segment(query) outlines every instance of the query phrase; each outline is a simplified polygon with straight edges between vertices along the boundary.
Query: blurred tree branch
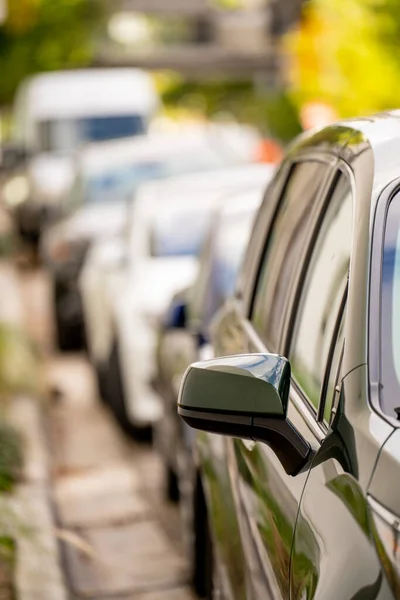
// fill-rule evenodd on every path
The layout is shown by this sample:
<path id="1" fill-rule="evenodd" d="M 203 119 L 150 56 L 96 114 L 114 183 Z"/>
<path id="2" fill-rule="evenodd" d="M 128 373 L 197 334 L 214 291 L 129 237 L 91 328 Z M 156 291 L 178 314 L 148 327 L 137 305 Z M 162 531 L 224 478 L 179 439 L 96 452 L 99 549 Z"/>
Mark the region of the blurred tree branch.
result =
<path id="1" fill-rule="evenodd" d="M 324 102 L 335 108 L 340 116 L 348 117 L 384 110 L 398 106 L 400 95 L 400 52 L 399 48 L 400 26 L 400 3 L 396 0 L 310 0 L 304 9 L 302 19 L 295 31 L 287 36 L 285 45 L 289 58 L 289 84 L 291 96 L 299 106 L 311 101 Z"/>

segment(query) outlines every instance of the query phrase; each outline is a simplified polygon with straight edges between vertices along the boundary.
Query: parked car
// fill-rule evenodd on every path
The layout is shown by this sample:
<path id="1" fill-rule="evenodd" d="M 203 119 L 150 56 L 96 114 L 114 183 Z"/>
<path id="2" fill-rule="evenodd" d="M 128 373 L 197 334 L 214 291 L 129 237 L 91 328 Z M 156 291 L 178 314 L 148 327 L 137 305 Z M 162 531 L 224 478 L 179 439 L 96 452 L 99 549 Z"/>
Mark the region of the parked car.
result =
<path id="1" fill-rule="evenodd" d="M 97 236 L 87 253 L 80 277 L 79 288 L 83 303 L 84 320 L 89 353 L 97 374 L 101 396 L 105 400 L 107 372 L 112 343 L 112 307 L 115 298 L 119 296 L 120 287 L 129 275 L 129 223 L 131 215 L 123 212 L 124 230 L 120 229 L 114 236 Z M 239 172 L 243 172 L 243 163 L 247 164 L 254 154 L 259 139 L 252 132 L 238 126 L 207 124 L 206 126 L 184 127 L 175 133 L 152 135 L 148 135 L 147 155 L 161 164 L 156 179 L 169 179 L 187 173 L 199 173 L 195 181 L 201 181 L 203 187 L 209 179 L 205 174 L 232 165 L 239 167 Z M 213 173 L 211 179 L 219 179 L 219 175 Z M 156 190 L 160 190 L 160 186 L 156 186 Z"/>
<path id="2" fill-rule="evenodd" d="M 177 411 L 189 426 L 199 430 L 195 445 L 193 544 L 195 588 L 204 596 L 241 599 L 348 600 L 358 598 L 383 600 L 399 597 L 400 581 L 398 550 L 400 503 L 399 354 L 400 188 L 398 152 L 400 148 L 400 111 L 364 119 L 344 122 L 303 136 L 293 143 L 266 192 L 248 248 L 234 298 L 213 325 L 212 341 L 216 358 L 191 364 L 183 377 Z"/>
<path id="3" fill-rule="evenodd" d="M 176 406 L 181 378 L 187 367 L 193 361 L 212 357 L 213 349 L 209 336 L 209 328 L 213 317 L 233 293 L 237 274 L 252 228 L 256 214 L 262 199 L 265 181 L 254 186 L 250 185 L 245 191 L 229 194 L 223 198 L 220 209 L 217 209 L 203 247 L 196 279 L 189 289 L 179 291 L 173 298 L 160 325 L 157 349 L 156 388 L 162 400 L 163 413 L 155 427 L 157 448 L 164 466 L 167 495 L 171 500 L 178 500 L 182 488 L 186 491 L 184 505 L 190 505 L 190 488 L 186 490 L 186 476 L 190 469 L 193 433 L 178 416 Z M 189 513 L 183 506 L 183 514 Z"/>
<path id="4" fill-rule="evenodd" d="M 113 334 L 109 366 L 109 401 L 118 421 L 125 430 L 138 436 L 148 432 L 161 415 L 161 401 L 154 388 L 155 362 L 158 323 L 175 292 L 192 283 L 197 273 L 199 252 L 212 216 L 221 196 L 229 191 L 238 190 L 245 185 L 268 181 L 271 167 L 266 165 L 246 165 L 198 175 L 188 175 L 166 181 L 150 183 L 140 189 L 132 211 L 129 251 L 129 274 L 115 295 L 115 303 L 112 309 Z"/>
<path id="5" fill-rule="evenodd" d="M 78 284 L 78 278 L 86 255 L 91 245 L 97 240 L 123 234 L 127 226 L 128 208 L 135 191 L 142 182 L 196 170 L 201 171 L 212 170 L 237 161 L 237 155 L 224 145 L 214 148 L 215 136 L 197 131 L 179 135 L 159 134 L 150 135 L 135 139 L 106 142 L 88 147 L 78 156 L 74 183 L 64 202 L 64 216 L 45 233 L 41 247 L 42 259 L 52 275 L 57 341 L 60 350 L 77 349 L 81 347 L 83 336 L 83 316 Z M 89 328 L 92 307 L 88 309 Z M 98 305 L 98 297 L 92 299 Z"/>
<path id="6" fill-rule="evenodd" d="M 62 199 L 70 184 L 73 173 L 73 154 L 84 144 L 145 134 L 159 104 L 159 100 L 149 75 L 139 69 L 98 69 L 64 71 L 36 75 L 24 81 L 17 91 L 14 114 L 16 149 L 21 148 L 29 157 L 24 174 L 30 191 L 17 203 L 11 205 L 19 231 L 23 238 L 36 244 L 43 228 Z"/>

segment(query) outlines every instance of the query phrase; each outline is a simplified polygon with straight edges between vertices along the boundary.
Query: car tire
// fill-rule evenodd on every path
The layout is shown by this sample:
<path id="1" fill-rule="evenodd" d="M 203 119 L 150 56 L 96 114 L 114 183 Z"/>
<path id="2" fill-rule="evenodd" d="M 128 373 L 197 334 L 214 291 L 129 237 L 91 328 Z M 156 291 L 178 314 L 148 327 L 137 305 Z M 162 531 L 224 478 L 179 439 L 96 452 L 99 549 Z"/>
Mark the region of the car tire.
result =
<path id="1" fill-rule="evenodd" d="M 138 441 L 151 441 L 152 431 L 150 427 L 144 427 L 142 428 L 134 426 L 130 420 L 126 408 L 126 396 L 124 390 L 121 371 L 119 351 L 118 344 L 114 342 L 110 356 L 107 381 L 107 393 L 108 403 L 116 420 L 124 432 Z"/>
<path id="2" fill-rule="evenodd" d="M 97 364 L 95 367 L 95 372 L 98 391 L 98 395 L 101 402 L 108 405 L 108 392 L 109 394 L 108 385 L 108 379 L 107 370 L 101 365 Z"/>
<path id="3" fill-rule="evenodd" d="M 56 280 L 53 285 L 53 303 L 54 309 L 55 339 L 56 347 L 60 352 L 76 351 L 81 350 L 83 346 L 84 335 L 83 334 L 83 327 L 78 325 L 74 326 L 67 322 L 63 316 L 61 308 L 63 297 L 63 286 Z"/>
<path id="4" fill-rule="evenodd" d="M 211 533 L 204 493 L 199 476 L 194 496 L 193 527 L 194 532 L 193 539 L 193 548 L 192 557 L 193 562 L 192 569 L 192 581 L 194 590 L 199 597 L 208 600 L 214 600 L 214 572 L 215 568 L 214 561 L 214 554 Z"/>
<path id="5" fill-rule="evenodd" d="M 179 490 L 179 483 L 178 476 L 175 471 L 170 465 L 165 465 L 165 482 L 166 496 L 168 500 L 174 503 L 178 503 L 180 497 Z"/>

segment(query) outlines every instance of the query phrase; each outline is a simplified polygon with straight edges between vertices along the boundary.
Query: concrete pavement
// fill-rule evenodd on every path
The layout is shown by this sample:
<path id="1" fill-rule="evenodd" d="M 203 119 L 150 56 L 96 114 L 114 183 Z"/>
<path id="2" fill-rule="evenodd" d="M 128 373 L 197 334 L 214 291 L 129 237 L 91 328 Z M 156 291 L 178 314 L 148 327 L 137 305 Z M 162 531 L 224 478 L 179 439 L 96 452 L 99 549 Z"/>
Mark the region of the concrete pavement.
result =
<path id="1" fill-rule="evenodd" d="M 121 433 L 108 411 L 97 398 L 92 371 L 84 355 L 57 356 L 50 351 L 51 330 L 48 281 L 42 271 L 20 274 L 26 326 L 46 353 L 49 388 L 56 390 L 48 412 L 48 428 L 55 510 L 58 523 L 58 537 L 61 541 L 63 564 L 71 598 L 89 598 L 107 600 L 193 600 L 188 584 L 188 567 L 181 544 L 180 523 L 177 507 L 165 502 L 160 461 L 150 447 L 134 444 Z"/>

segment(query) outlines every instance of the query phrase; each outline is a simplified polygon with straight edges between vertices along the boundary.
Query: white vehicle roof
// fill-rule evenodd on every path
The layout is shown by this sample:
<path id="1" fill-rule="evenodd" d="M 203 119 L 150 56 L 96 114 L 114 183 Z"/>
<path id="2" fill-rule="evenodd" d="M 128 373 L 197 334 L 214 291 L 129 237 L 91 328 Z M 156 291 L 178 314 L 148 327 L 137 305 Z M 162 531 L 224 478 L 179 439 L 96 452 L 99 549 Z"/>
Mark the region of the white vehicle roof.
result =
<path id="1" fill-rule="evenodd" d="M 152 113 L 157 108 L 158 100 L 150 76 L 138 69 L 87 69 L 56 72 L 37 75 L 25 81 L 22 85 L 17 96 L 17 107 L 28 112 L 30 119 L 35 120 L 59 118 L 71 118 L 81 116 L 111 115 L 139 113 Z"/>

